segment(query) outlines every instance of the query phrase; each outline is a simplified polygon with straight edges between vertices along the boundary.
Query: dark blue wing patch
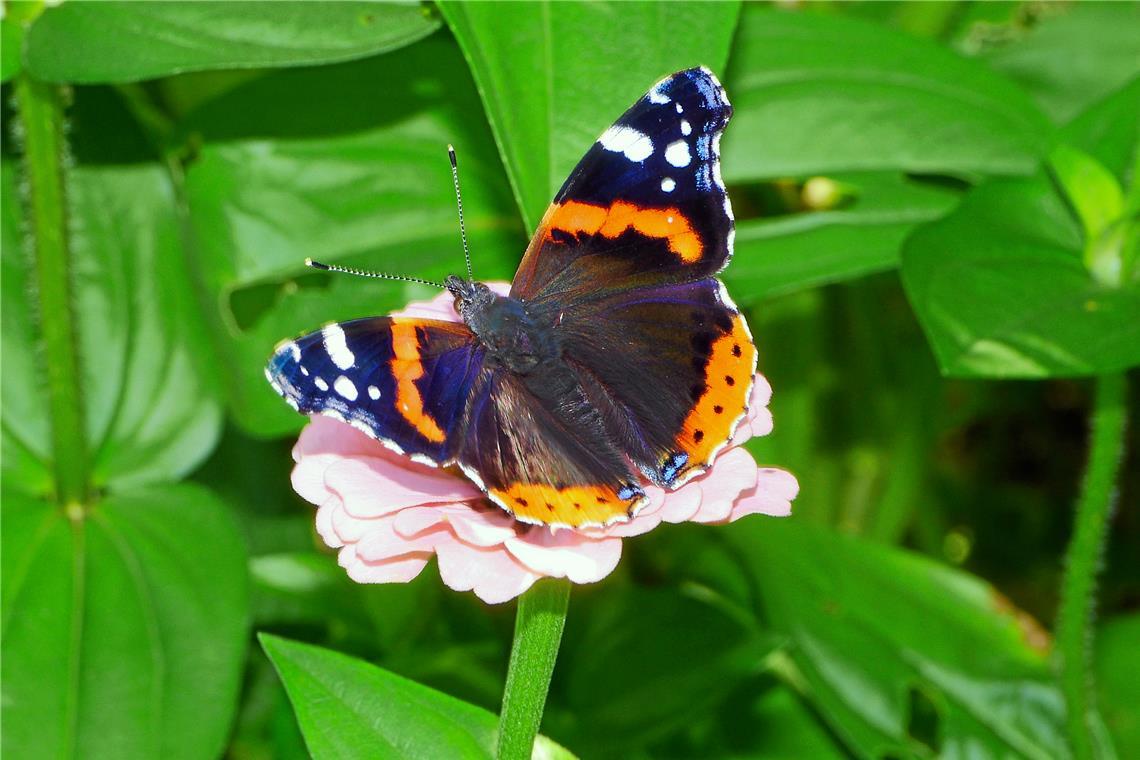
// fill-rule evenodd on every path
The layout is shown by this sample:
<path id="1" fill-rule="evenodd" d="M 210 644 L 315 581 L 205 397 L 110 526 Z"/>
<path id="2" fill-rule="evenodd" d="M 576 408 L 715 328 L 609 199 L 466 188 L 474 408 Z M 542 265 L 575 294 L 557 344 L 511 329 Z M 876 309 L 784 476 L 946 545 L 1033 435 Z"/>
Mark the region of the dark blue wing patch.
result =
<path id="1" fill-rule="evenodd" d="M 379 317 L 326 325 L 323 329 L 279 345 L 264 372 L 272 387 L 296 410 L 305 414 L 320 414 L 344 421 L 395 450 L 421 462 L 439 465 L 452 459 L 471 386 L 482 367 L 483 350 L 465 325 L 432 320 Z"/>
<path id="2" fill-rule="evenodd" d="M 579 272 L 581 258 L 601 255 L 610 269 L 602 280 L 632 288 L 647 280 L 656 282 L 696 280 L 720 272 L 731 258 L 734 239 L 734 219 L 720 170 L 720 138 L 733 110 L 721 85 L 709 70 L 703 67 L 677 72 L 655 85 L 597 139 L 567 179 L 541 222 L 517 272 L 511 295 L 532 300 L 575 289 L 575 283 L 598 279 L 597 272 Z"/>

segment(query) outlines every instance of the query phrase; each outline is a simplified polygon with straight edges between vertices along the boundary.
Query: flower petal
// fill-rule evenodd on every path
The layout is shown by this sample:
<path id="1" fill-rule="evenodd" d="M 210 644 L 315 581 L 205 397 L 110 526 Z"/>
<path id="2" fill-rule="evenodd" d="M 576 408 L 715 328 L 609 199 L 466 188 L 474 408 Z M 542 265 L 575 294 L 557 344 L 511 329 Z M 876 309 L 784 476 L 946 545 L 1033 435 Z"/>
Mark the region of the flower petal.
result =
<path id="1" fill-rule="evenodd" d="M 441 539 L 436 548 L 440 575 L 445 584 L 456 591 L 473 591 L 480 599 L 492 604 L 505 602 L 524 592 L 541 576 L 522 565 L 501 548 L 479 548 L 473 547 L 455 538 Z"/>
<path id="2" fill-rule="evenodd" d="M 362 560 L 375 563 L 392 559 L 410 553 L 424 553 L 429 555 L 433 552 L 441 534 L 446 530 L 442 527 L 424 532 L 412 539 L 405 538 L 393 530 L 394 516 L 370 521 L 367 531 L 356 544 L 356 553 Z"/>
<path id="3" fill-rule="evenodd" d="M 757 481 L 757 467 L 751 455 L 744 448 L 733 448 L 718 457 L 713 468 L 699 479 L 702 496 L 700 507 L 690 520 L 704 523 L 721 521 L 727 519 L 731 513 L 734 501 L 745 491 L 754 487 Z"/>
<path id="4" fill-rule="evenodd" d="M 661 515 L 663 520 L 672 523 L 679 523 L 691 520 L 700 508 L 703 497 L 702 489 L 699 482 L 691 481 L 667 496 Z"/>
<path id="5" fill-rule="evenodd" d="M 798 493 L 799 487 L 797 480 L 791 473 L 775 468 L 761 468 L 758 473 L 758 481 L 756 486 L 743 494 L 733 506 L 728 521 L 734 521 L 748 515 L 758 513 L 779 517 L 791 515 L 791 502 Z"/>
<path id="6" fill-rule="evenodd" d="M 621 557 L 621 538 L 590 538 L 570 530 L 553 531 L 540 527 L 506 541 L 506 548 L 518 559 L 535 572 L 552 577 L 566 577 L 575 583 L 593 583 L 611 574 Z"/>
<path id="7" fill-rule="evenodd" d="M 481 492 L 469 481 L 450 472 L 408 462 L 401 466 L 373 457 L 357 457 L 339 461 L 329 466 L 325 476 L 327 486 L 341 498 L 348 513 L 360 517 L 371 517 L 389 514 L 404 508 L 429 503 L 443 503 L 480 498 Z"/>
<path id="8" fill-rule="evenodd" d="M 420 574 L 430 559 L 431 553 L 407 555 L 381 562 L 376 563 L 359 560 L 347 568 L 347 573 L 351 579 L 359 583 L 402 583 L 411 581 Z"/>

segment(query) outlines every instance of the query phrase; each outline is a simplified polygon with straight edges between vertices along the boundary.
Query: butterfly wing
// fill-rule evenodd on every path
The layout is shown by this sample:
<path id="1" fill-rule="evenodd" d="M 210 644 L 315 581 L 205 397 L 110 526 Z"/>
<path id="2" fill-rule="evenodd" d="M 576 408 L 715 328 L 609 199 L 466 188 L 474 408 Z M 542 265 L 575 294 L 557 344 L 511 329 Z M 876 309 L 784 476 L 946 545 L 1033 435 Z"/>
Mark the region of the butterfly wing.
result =
<path id="1" fill-rule="evenodd" d="M 396 450 L 422 462 L 439 465 L 453 460 L 470 391 L 482 368 L 484 351 L 464 324 L 416 318 L 376 317 L 326 325 L 322 330 L 279 344 L 266 369 L 266 377 L 277 392 L 292 406 L 304 414 L 320 414 L 340 419 Z"/>
<path id="2" fill-rule="evenodd" d="M 607 436 L 602 418 L 577 385 L 570 368 L 528 379 L 494 367 L 485 368 L 473 390 L 468 416 L 458 455 L 459 466 L 498 504 L 523 522 L 569 526 L 600 525 L 627 518 L 646 498 L 624 455 Z"/>
<path id="3" fill-rule="evenodd" d="M 640 99 L 599 138 L 570 175 L 543 218 L 521 262 L 512 287 L 511 295 L 529 301 L 580 296 L 606 290 L 697 279 L 719 272 L 731 257 L 734 230 L 732 212 L 719 170 L 719 141 L 732 109 L 718 80 L 706 68 L 693 68 L 665 78 Z"/>
<path id="4" fill-rule="evenodd" d="M 724 90 L 707 68 L 681 71 L 661 81 L 636 103 L 588 150 L 553 202 L 527 250 L 512 289 L 540 319 L 556 326 L 567 363 L 577 371 L 580 383 L 608 423 L 609 434 L 648 479 L 673 488 L 704 470 L 729 440 L 746 411 L 757 355 L 747 324 L 715 276 L 731 258 L 735 223 L 719 169 L 719 140 L 732 112 Z"/>
<path id="5" fill-rule="evenodd" d="M 578 302 L 563 310 L 559 328 L 566 361 L 574 369 L 592 401 L 610 423 L 610 430 L 630 459 L 649 480 L 672 489 L 705 470 L 730 439 L 747 410 L 758 355 L 744 317 L 739 313 L 719 281 L 708 278 L 694 282 L 664 284 L 657 287 L 610 293 L 607 297 Z"/>

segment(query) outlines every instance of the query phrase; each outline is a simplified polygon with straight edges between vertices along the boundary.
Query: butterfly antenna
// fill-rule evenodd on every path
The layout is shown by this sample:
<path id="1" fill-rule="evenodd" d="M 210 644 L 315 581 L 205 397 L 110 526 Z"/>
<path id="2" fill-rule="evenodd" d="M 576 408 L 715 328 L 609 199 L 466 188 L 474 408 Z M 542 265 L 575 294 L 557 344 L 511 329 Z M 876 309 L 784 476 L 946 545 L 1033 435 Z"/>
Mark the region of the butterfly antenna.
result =
<path id="1" fill-rule="evenodd" d="M 468 280 L 473 282 L 472 264 L 466 237 L 460 188 L 458 176 L 457 159 L 456 153 L 454 147 L 449 144 L 448 151 L 451 167 L 457 203 L 459 222 L 462 243 L 468 275 Z"/>
<path id="2" fill-rule="evenodd" d="M 444 285 L 440 283 L 415 277 L 374 272 L 336 265 L 330 265 L 315 261 L 310 258 L 305 258 L 305 266 L 322 271 L 331 271 L 372 278 L 419 283 L 441 289 L 445 289 Z"/>

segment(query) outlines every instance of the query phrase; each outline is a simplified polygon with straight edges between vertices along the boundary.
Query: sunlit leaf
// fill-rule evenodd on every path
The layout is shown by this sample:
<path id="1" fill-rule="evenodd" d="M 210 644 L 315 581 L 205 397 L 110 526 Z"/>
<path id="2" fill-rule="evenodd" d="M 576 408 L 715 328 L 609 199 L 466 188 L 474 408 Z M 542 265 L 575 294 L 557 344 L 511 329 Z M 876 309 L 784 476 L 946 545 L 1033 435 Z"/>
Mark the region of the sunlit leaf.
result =
<path id="1" fill-rule="evenodd" d="M 491 713 L 382 669 L 333 651 L 264 634 L 259 638 L 288 691 L 311 754 L 315 758 L 419 758 L 423 757 L 492 758 L 497 720 Z M 566 760 L 573 755 L 541 736 L 536 744 L 536 755 L 557 760 Z"/>
<path id="2" fill-rule="evenodd" d="M 185 176 L 195 252 L 211 298 L 213 326 L 225 354 L 231 408 L 239 424 L 258 435 L 276 435 L 299 426 L 303 420 L 274 394 L 263 377 L 263 366 L 276 343 L 331 321 L 382 314 L 410 300 L 436 295 L 430 288 L 314 272 L 303 267 L 305 258 L 436 279 L 464 269 L 446 145 L 453 143 L 458 151 L 466 221 L 477 278 L 510 279 L 525 243 L 491 136 L 479 118 L 479 102 L 458 50 L 439 34 L 391 55 L 336 67 L 280 72 L 236 88 L 213 100 L 189 118 L 182 128 L 203 144 Z"/>
<path id="3" fill-rule="evenodd" d="M 42 80 L 79 83 L 128 82 L 206 69 L 294 66 L 350 60 L 397 48 L 429 35 L 440 23 L 416 2 L 351 2 L 317 3 L 280 0 L 270 8 L 261 2 L 187 2 L 176 0 L 158 3 L 108 1 L 97 3 L 61 3 L 46 10 L 27 34 L 25 58 L 30 71 Z"/>
<path id="4" fill-rule="evenodd" d="M 1016 756 L 1042 759 L 1067 756 L 1062 730 L 1063 704 L 1046 657 L 1047 639 L 1043 631 L 984 582 L 917 555 L 791 521 L 744 521 L 730 528 L 730 538 L 756 579 L 766 621 L 791 639 L 793 661 L 806 679 L 809 698 L 858 756 Z"/>
<path id="5" fill-rule="evenodd" d="M 1032 170 L 1047 147 L 1052 127 L 1025 93 L 978 62 L 963 58 L 934 43 L 854 19 L 766 8 L 758 5 L 747 8 L 742 17 L 726 85 L 737 112 L 724 138 L 724 175 L 727 181 L 862 170 L 950 173 L 1025 174 Z"/>
<path id="6" fill-rule="evenodd" d="M 708 3 L 696 2 L 647 3 L 643 2 L 469 3 L 445 2 L 439 7 L 468 59 L 528 229 L 533 229 L 548 204 L 583 154 L 602 132 L 656 81 L 675 71 L 702 64 L 720 73 L 726 61 L 739 9 L 737 2 Z"/>
<path id="7" fill-rule="evenodd" d="M 1135 33 L 1140 23 L 1140 6 L 1135 3 L 1083 2 L 1046 7 L 1038 24 L 1007 45 L 997 47 L 983 57 L 990 65 L 1016 82 L 1034 97 L 1044 111 L 1059 122 L 1067 121 L 1096 101 L 1122 86 L 1140 73 L 1140 35 Z"/>
<path id="8" fill-rule="evenodd" d="M 221 410 L 203 366 L 212 358 L 184 256 L 171 185 L 164 170 L 153 164 L 79 166 L 70 172 L 71 252 L 75 263 L 75 307 L 88 433 L 96 486 L 117 487 L 178 477 L 199 464 L 216 442 L 221 423 Z M 42 381 L 35 310 L 30 302 L 32 269 L 23 245 L 15 168 L 5 162 L 3 172 L 3 351 L 4 355 L 3 416 L 5 477 L 31 491 L 45 492 L 49 444 L 46 392 Z M 44 315 L 47 320 L 65 315 Z"/>
<path id="9" fill-rule="evenodd" d="M 5 489 L 4 498 L 3 563 L 3 741 L 6 753 L 16 757 L 103 758 L 156 757 L 189 759 L 221 755 L 238 693 L 247 639 L 246 557 L 234 520 L 207 490 L 184 485 L 168 485 L 127 492 L 106 498 L 80 517 Z"/>
<path id="10" fill-rule="evenodd" d="M 852 201 L 827 210 L 805 212 L 773 219 L 738 219 L 733 262 L 723 275 L 738 304 L 747 305 L 774 294 L 848 279 L 897 266 L 903 240 L 918 225 L 938 218 L 951 209 L 958 199 L 957 192 L 908 180 L 896 175 L 867 173 L 840 177 L 855 192 Z"/>

